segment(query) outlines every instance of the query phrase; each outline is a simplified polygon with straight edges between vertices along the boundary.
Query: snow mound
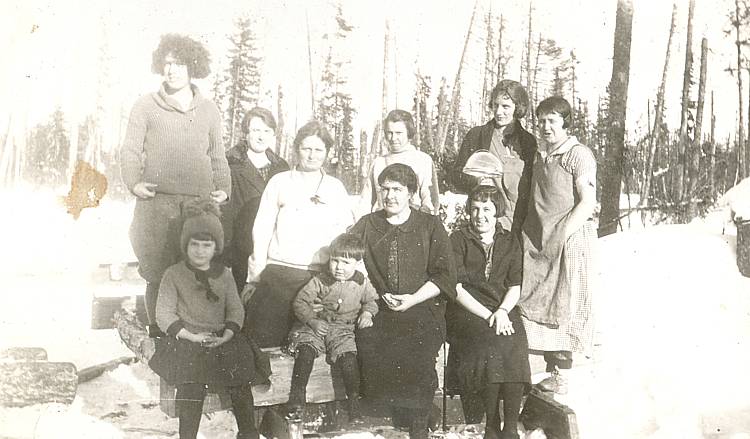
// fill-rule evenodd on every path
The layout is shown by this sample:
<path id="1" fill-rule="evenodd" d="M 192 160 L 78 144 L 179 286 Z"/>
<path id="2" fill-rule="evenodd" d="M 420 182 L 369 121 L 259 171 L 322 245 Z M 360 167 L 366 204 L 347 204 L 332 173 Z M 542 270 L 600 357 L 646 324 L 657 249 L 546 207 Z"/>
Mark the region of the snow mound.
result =
<path id="1" fill-rule="evenodd" d="M 734 237 L 706 232 L 701 228 L 682 225 L 654 227 L 641 232 L 619 233 L 599 240 L 599 287 L 596 302 L 601 348 L 587 379 L 588 395 L 574 404 L 583 438 L 609 437 L 682 438 L 725 437 L 728 433 L 750 433 L 750 381 L 745 378 L 750 365 L 750 343 L 745 335 L 750 331 L 750 280 L 739 275 L 735 260 Z"/>

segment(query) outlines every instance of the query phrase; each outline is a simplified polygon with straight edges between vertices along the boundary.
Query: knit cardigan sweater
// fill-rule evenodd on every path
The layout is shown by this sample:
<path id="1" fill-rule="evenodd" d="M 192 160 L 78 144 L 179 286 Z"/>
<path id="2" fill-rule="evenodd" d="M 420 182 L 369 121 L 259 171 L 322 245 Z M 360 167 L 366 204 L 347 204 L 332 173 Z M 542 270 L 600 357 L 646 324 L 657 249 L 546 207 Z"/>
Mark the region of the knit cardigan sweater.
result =
<path id="1" fill-rule="evenodd" d="M 225 268 L 217 278 L 209 278 L 209 284 L 212 290 L 218 297 L 218 301 L 214 302 L 208 300 L 205 289 L 198 281 L 195 275 L 183 260 L 167 269 L 160 284 L 156 310 L 156 318 L 158 326 L 170 335 L 175 336 L 182 327 L 193 333 L 221 331 L 225 328 L 231 329 L 235 334 L 239 333 L 244 320 L 244 309 L 236 288 L 235 282 L 229 270 Z"/>
<path id="2" fill-rule="evenodd" d="M 121 173 L 124 182 L 130 190 L 139 182 L 155 183 L 157 193 L 206 196 L 215 190 L 222 190 L 229 195 L 231 191 L 229 169 L 222 142 L 221 121 L 219 111 L 213 102 L 203 97 L 195 86 L 191 85 L 195 97 L 185 111 L 165 90 L 163 85 L 158 92 L 143 96 L 136 101 L 131 112 L 124 141 L 121 148 Z"/>

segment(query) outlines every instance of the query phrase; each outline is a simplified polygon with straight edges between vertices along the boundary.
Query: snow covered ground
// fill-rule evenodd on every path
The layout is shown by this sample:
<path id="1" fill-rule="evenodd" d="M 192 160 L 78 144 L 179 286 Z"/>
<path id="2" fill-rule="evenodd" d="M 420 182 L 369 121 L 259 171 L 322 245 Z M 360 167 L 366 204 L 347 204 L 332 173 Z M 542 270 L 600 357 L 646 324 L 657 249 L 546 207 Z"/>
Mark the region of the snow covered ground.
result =
<path id="1" fill-rule="evenodd" d="M 750 364 L 750 280 L 739 275 L 735 264 L 733 227 L 724 227 L 726 212 L 720 211 L 690 225 L 656 226 L 612 235 L 599 241 L 598 347 L 595 358 L 576 367 L 571 378 L 571 392 L 564 400 L 576 411 L 582 438 L 750 438 L 750 380 L 746 379 Z M 0 317 L 0 349 L 9 346 L 41 346 L 48 350 L 50 361 L 72 361 L 79 369 L 130 354 L 113 330 L 89 330 L 92 292 L 129 291 L 140 288 L 138 283 L 101 282 L 93 278 L 100 264 L 134 261 L 127 237 L 133 204 L 105 199 L 99 208 L 84 210 L 79 220 L 72 219 L 57 198 L 63 193 L 27 189 L 0 193 L 0 202 L 9 207 L 0 219 L 4 248 L 0 253 L 0 275 L 4 281 Z M 0 408 L 0 437 L 25 438 L 176 438 L 177 420 L 168 418 L 158 409 L 158 381 L 146 366 L 137 364 L 122 366 L 81 386 L 71 407 L 54 404 L 20 408 Z M 234 438 L 234 422 L 231 413 L 220 412 L 202 420 L 201 431 L 205 438 Z"/>

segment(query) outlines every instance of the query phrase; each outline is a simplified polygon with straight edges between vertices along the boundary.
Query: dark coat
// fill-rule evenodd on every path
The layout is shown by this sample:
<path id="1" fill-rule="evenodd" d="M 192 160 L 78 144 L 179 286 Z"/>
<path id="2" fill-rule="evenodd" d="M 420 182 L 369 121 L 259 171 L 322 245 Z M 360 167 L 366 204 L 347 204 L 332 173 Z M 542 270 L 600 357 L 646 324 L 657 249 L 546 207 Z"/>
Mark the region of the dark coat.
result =
<path id="1" fill-rule="evenodd" d="M 222 206 L 222 216 L 221 220 L 225 236 L 225 249 L 223 259 L 227 265 L 233 268 L 233 273 L 238 263 L 243 268 L 246 275 L 247 259 L 253 250 L 252 230 L 261 197 L 267 182 L 247 157 L 247 144 L 243 141 L 227 152 L 227 157 L 231 175 L 231 193 L 228 203 Z M 278 173 L 289 170 L 289 166 L 286 161 L 269 149 L 265 152 L 270 162 L 268 179 Z"/>
<path id="2" fill-rule="evenodd" d="M 518 199 L 513 217 L 513 232 L 519 232 L 528 207 L 533 161 L 537 148 L 537 143 L 535 138 L 532 134 L 525 130 L 518 120 L 514 120 L 511 129 L 505 133 L 504 143 L 511 146 L 523 161 L 524 165 L 518 188 Z M 477 183 L 477 178 L 467 175 L 462 172 L 467 160 L 475 151 L 480 149 L 489 150 L 491 145 L 495 126 L 494 119 L 484 125 L 471 128 L 462 141 L 453 169 L 453 175 L 452 180 L 456 190 L 460 193 L 469 193 Z"/>

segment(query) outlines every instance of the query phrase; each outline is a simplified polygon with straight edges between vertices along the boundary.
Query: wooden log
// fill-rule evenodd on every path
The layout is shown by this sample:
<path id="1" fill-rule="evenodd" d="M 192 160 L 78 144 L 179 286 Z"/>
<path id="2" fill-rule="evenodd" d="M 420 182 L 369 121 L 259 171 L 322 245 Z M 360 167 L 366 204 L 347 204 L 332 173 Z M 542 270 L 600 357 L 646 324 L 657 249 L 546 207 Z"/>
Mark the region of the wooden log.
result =
<path id="1" fill-rule="evenodd" d="M 575 412 L 568 407 L 554 400 L 553 393 L 543 392 L 535 388 L 528 395 L 521 414 L 520 419 L 527 430 L 542 429 L 548 437 L 559 439 L 579 439 L 579 434 Z"/>
<path id="2" fill-rule="evenodd" d="M 130 364 L 137 358 L 133 357 L 121 357 L 116 359 L 100 364 L 79 370 L 77 374 L 79 384 L 89 381 L 103 374 L 104 372 L 114 370 L 122 364 Z"/>
<path id="3" fill-rule="evenodd" d="M 46 350 L 40 347 L 12 347 L 3 350 L 0 354 L 0 360 L 5 361 L 45 361 L 48 359 Z"/>
<path id="4" fill-rule="evenodd" d="M 75 397 L 78 381 L 75 365 L 71 363 L 36 361 L 31 362 L 12 362 L 0 363 L 0 406 L 13 407 L 20 407 L 42 403 L 56 402 L 70 404 Z"/>
<path id="5" fill-rule="evenodd" d="M 141 361 L 147 364 L 150 359 L 153 356 L 155 349 L 154 339 L 149 338 L 144 325 L 139 321 L 134 313 L 125 309 L 120 309 L 114 313 L 114 321 L 120 337 L 124 343 L 136 356 Z"/>

